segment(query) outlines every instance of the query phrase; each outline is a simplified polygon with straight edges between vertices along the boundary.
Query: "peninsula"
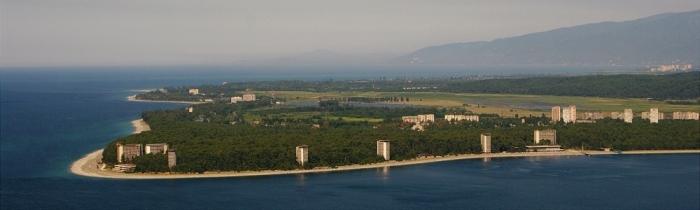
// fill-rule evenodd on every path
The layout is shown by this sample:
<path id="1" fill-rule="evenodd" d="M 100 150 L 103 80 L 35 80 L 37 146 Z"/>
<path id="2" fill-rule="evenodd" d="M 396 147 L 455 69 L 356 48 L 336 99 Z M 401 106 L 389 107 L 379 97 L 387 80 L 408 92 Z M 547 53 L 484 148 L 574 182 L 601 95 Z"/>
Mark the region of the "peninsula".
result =
<path id="1" fill-rule="evenodd" d="M 344 81 L 325 83 L 315 88 L 337 89 L 350 88 L 356 91 L 300 91 L 297 87 L 310 87 L 302 82 L 281 81 L 269 83 L 232 83 L 194 87 L 164 88 L 130 97 L 131 101 L 170 101 L 189 104 L 185 109 L 163 110 L 143 112 L 142 119 L 133 121 L 135 133 L 115 140 L 102 149 L 83 157 L 71 166 L 71 171 L 78 175 L 109 178 L 144 179 L 228 177 L 328 172 L 401 166 L 453 160 L 516 157 L 636 154 L 700 153 L 699 105 L 695 103 L 627 98 L 614 98 L 501 94 L 456 93 L 433 88 L 405 89 L 399 92 L 357 91 L 369 86 L 376 88 L 395 87 L 396 82 L 370 84 L 366 82 Z M 543 105 L 535 106 L 522 106 L 536 101 Z"/>

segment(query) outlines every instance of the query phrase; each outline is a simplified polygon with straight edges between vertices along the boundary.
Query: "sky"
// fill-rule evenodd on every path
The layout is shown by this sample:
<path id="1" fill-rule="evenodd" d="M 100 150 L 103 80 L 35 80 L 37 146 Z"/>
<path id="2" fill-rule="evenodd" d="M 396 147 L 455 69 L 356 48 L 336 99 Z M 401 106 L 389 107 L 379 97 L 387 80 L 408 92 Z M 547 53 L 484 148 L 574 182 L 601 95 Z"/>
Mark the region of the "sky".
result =
<path id="1" fill-rule="evenodd" d="M 321 50 L 350 55 L 385 56 L 399 56 L 427 46 L 458 42 L 483 41 L 587 23 L 630 20 L 661 13 L 700 10 L 700 0 L 538 0 L 519 1 L 489 0 L 354 0 L 350 1 L 320 0 L 269 1 L 261 0 L 0 0 L 0 66 L 114 66 L 204 64 L 228 64 L 290 56 Z"/>

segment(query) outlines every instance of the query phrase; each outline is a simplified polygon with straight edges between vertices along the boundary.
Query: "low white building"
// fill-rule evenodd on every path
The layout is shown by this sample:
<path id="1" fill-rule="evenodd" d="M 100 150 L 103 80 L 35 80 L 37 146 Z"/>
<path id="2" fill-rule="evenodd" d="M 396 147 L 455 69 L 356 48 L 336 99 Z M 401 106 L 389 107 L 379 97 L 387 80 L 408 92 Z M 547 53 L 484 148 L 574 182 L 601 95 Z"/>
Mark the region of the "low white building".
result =
<path id="1" fill-rule="evenodd" d="M 230 98 L 230 103 L 237 103 L 244 100 L 243 99 L 243 98 L 239 96 L 235 96 Z"/>
<path id="2" fill-rule="evenodd" d="M 479 116 L 477 115 L 458 115 L 448 114 L 443 118 L 447 121 L 451 121 L 449 122 L 456 121 L 454 122 L 461 121 L 471 121 L 478 122 L 479 120 Z"/>
<path id="3" fill-rule="evenodd" d="M 188 93 L 191 95 L 196 95 L 200 94 L 199 89 L 195 88 L 191 89 L 189 89 Z"/>

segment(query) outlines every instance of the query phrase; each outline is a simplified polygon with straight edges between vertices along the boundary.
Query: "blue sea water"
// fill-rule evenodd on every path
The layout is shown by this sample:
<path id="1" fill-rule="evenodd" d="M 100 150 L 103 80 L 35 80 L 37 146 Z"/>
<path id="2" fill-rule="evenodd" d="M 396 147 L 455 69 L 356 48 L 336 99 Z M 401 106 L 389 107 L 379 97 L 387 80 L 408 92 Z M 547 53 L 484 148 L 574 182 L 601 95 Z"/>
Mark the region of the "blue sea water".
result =
<path id="1" fill-rule="evenodd" d="M 7 209 L 700 209 L 700 155 L 650 155 L 526 158 L 455 161 L 413 166 L 333 173 L 262 177 L 189 180 L 113 180 L 81 177 L 70 174 L 68 167 L 72 161 L 118 137 L 128 135 L 132 129 L 129 121 L 138 118 L 141 111 L 182 107 L 176 104 L 127 102 L 124 98 L 138 90 L 173 85 L 217 84 L 224 81 L 284 79 L 318 79 L 362 77 L 355 74 L 322 74 L 314 73 L 290 75 L 249 71 L 232 72 L 221 69 L 206 71 L 191 71 L 187 69 L 157 69 L 143 72 L 139 69 L 123 69 L 115 68 L 95 70 L 83 69 L 6 69 L 0 73 L 0 209 Z"/>

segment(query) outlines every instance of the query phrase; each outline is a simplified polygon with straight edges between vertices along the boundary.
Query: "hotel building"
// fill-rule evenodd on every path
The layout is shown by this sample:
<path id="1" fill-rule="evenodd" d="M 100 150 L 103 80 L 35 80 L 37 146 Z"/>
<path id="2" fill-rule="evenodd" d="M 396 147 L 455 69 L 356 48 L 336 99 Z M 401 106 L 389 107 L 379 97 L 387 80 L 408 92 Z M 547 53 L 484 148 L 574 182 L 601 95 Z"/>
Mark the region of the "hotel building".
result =
<path id="1" fill-rule="evenodd" d="M 376 142 L 377 146 L 377 155 L 383 157 L 385 161 L 386 160 L 390 160 L 390 141 L 386 140 L 379 140 Z"/>
<path id="2" fill-rule="evenodd" d="M 299 145 L 301 146 L 297 146 L 295 150 L 296 150 L 296 161 L 302 166 L 304 166 L 308 161 L 308 146 L 306 145 Z"/>

